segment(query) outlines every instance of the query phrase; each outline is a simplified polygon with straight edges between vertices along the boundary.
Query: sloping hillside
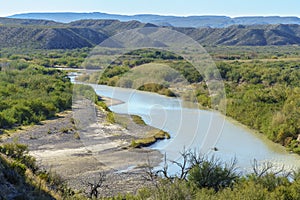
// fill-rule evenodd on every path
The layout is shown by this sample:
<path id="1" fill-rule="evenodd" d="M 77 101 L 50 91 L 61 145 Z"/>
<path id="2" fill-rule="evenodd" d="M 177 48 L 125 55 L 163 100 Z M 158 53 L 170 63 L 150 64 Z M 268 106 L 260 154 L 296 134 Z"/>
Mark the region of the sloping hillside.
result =
<path id="1" fill-rule="evenodd" d="M 0 17 L 0 25 L 31 25 L 48 26 L 56 26 L 63 25 L 63 23 L 61 23 L 53 21 L 48 20 L 30 19 L 20 19 L 6 18 Z"/>
<path id="2" fill-rule="evenodd" d="M 49 200 L 54 200 L 55 198 L 48 193 L 42 189 L 33 184 L 35 178 L 30 171 L 20 163 L 13 160 L 5 156 L 0 153 L 0 180 L 1 178 L 0 185 L 0 199 L 7 199 L 11 200 L 16 199 L 21 199 L 36 200 L 40 199 Z"/>
<path id="3" fill-rule="evenodd" d="M 0 48 L 13 47 L 47 49 L 70 49 L 95 46 L 114 34 L 135 28 L 152 27 L 158 27 L 155 25 L 136 21 L 122 22 L 115 20 L 82 20 L 73 22 L 66 24 L 40 20 L 19 20 L 0 18 L 0 44 Z M 300 25 L 255 25 L 249 26 L 239 25 L 236 25 L 225 28 L 187 28 L 167 27 L 185 34 L 191 37 L 203 45 L 244 46 L 257 46 L 280 45 L 300 45 Z"/>
<path id="4" fill-rule="evenodd" d="M 50 28 L 37 27 L 15 26 L 17 27 L 7 26 L 0 26 L 0 48 L 9 47 L 37 48 L 44 49 L 71 49 L 76 48 L 91 47 L 96 45 L 103 41 L 107 36 L 100 32 L 87 28 L 68 28 L 60 27 L 62 28 L 48 27 Z"/>
<path id="5" fill-rule="evenodd" d="M 158 27 L 152 24 L 146 24 L 136 21 L 121 22 L 117 20 L 80 20 L 78 21 L 77 21 L 69 23 L 70 26 L 81 27 L 87 27 L 98 31 L 102 31 L 109 35 L 113 35 L 120 32 L 136 28 L 153 27 Z"/>
<path id="6" fill-rule="evenodd" d="M 189 28 L 173 28 L 176 30 L 184 33 L 188 35 L 199 42 L 203 45 L 215 45 L 234 46 L 232 45 L 241 46 L 256 46 L 279 45 L 294 45 L 292 44 L 300 45 L 300 25 L 277 25 L 245 26 L 239 25 L 237 26 L 231 26 L 227 28 L 203 28 L 199 29 Z"/>

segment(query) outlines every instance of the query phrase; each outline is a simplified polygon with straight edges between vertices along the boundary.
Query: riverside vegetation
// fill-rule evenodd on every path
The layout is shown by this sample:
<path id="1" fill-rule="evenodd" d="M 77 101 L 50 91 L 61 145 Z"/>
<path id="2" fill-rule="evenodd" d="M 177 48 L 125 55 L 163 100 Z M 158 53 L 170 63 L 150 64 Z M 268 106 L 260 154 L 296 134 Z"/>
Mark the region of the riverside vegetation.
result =
<path id="1" fill-rule="evenodd" d="M 253 172 L 245 176 L 238 173 L 235 164 L 235 160 L 230 163 L 224 163 L 215 158 L 210 158 L 203 156 L 191 151 L 184 151 L 181 153 L 183 161 L 181 163 L 177 162 L 172 162 L 180 167 L 181 173 L 176 176 L 171 176 L 168 171 L 168 164 L 166 163 L 163 169 L 155 171 L 150 166 L 145 172 L 145 179 L 151 180 L 154 186 L 146 188 L 141 188 L 137 194 L 122 194 L 112 197 L 103 197 L 101 193 L 101 187 L 104 187 L 104 182 L 106 178 L 106 174 L 101 174 L 89 192 L 87 197 L 79 192 L 72 191 L 59 176 L 53 173 L 43 171 L 38 168 L 33 157 L 27 155 L 27 146 L 15 143 L 5 144 L 0 146 L 0 175 L 3 181 L 9 185 L 15 185 L 15 189 L 21 193 L 17 198 L 36 199 L 76 199 L 80 200 L 89 199 L 105 199 L 109 200 L 128 199 L 200 199 L 237 199 L 275 199 L 300 199 L 299 190 L 300 184 L 299 171 L 289 172 L 285 172 L 283 169 L 275 171 L 270 163 L 266 163 L 259 165 L 254 159 L 253 166 Z M 9 198 L 9 194 L 5 193 L 8 189 L 2 186 L 3 191 L 0 191 L 1 198 Z"/>
<path id="2" fill-rule="evenodd" d="M 212 53 L 217 60 L 216 64 L 225 85 L 226 97 L 226 115 L 246 125 L 251 128 L 259 131 L 273 141 L 281 144 L 296 153 L 300 154 L 300 147 L 298 139 L 300 132 L 300 113 L 299 109 L 300 101 L 300 79 L 299 52 L 297 51 L 286 54 L 288 47 L 284 47 L 279 51 L 270 50 L 259 56 L 252 53 L 253 48 L 248 48 L 242 53 L 237 54 L 237 49 L 231 48 L 231 55 L 224 56 L 218 53 L 218 48 Z M 178 82 L 178 76 L 172 76 L 162 70 L 151 72 L 155 65 L 165 64 L 179 72 L 194 88 L 196 92 L 196 98 L 199 104 L 204 108 L 211 108 L 211 101 L 215 96 L 210 97 L 204 78 L 193 67 L 190 63 L 184 61 L 182 57 L 171 53 L 148 48 L 147 50 L 136 50 L 125 55 L 110 65 L 101 75 L 99 83 L 114 86 L 135 88 L 132 81 L 136 77 L 129 77 L 127 80 L 126 74 L 131 70 L 143 65 L 143 70 L 148 70 L 149 74 L 153 73 L 161 79 L 166 81 L 162 83 L 148 83 L 136 89 L 153 92 L 168 96 L 173 96 L 177 95 L 169 87 L 171 82 Z M 203 72 L 208 76 L 215 76 L 209 71 Z M 86 81 L 89 77 L 85 76 L 80 79 Z M 189 96 L 182 97 L 189 99 Z"/>
<path id="3" fill-rule="evenodd" d="M 299 143 L 297 139 L 300 132 L 300 116 L 299 107 L 300 95 L 299 80 L 300 76 L 299 65 L 299 49 L 290 47 L 257 48 L 262 54 L 256 54 L 249 48 L 237 48 L 231 47 L 226 55 L 219 52 L 217 47 L 211 53 L 217 61 L 217 66 L 225 83 L 227 98 L 227 115 L 264 134 L 273 141 L 280 143 L 296 153 L 300 153 Z M 29 125 L 54 116 L 58 112 L 70 108 L 72 87 L 64 72 L 58 70 L 45 68 L 60 65 L 71 66 L 71 60 L 75 59 L 78 67 L 88 52 L 88 49 L 84 49 L 61 51 L 57 50 L 53 51 L 37 50 L 37 54 L 33 51 L 28 53 L 24 51 L 16 52 L 16 49 L 2 49 L 1 53 L 0 90 L 1 94 L 0 123 L 2 132 L 20 125 Z M 289 174 L 278 174 L 270 171 L 271 165 L 265 164 L 260 171 L 254 161 L 254 173 L 244 176 L 237 173 L 232 165 L 223 163 L 215 160 L 201 159 L 195 163 L 191 162 L 193 153 L 187 155 L 191 168 L 186 168 L 186 177 L 170 177 L 167 173 L 155 173 L 150 169 L 148 175 L 152 178 L 160 174 L 160 178 L 154 181 L 153 188 L 143 188 L 135 195 L 121 195 L 110 199 L 242 199 L 300 199 L 299 192 L 300 185 L 299 172 L 295 171 Z M 84 199 L 86 198 L 69 190 L 58 177 L 50 178 L 47 172 L 40 172 L 36 166 L 34 159 L 28 156 L 26 146 L 14 142 L 14 144 L 1 145 L 1 177 L 11 183 L 32 192 L 27 195 L 38 198 L 47 198 Z M 101 81 L 107 84 L 114 78 L 119 77 L 130 69 L 149 62 L 167 64 L 182 73 L 187 72 L 183 75 L 196 89 L 198 102 L 208 109 L 211 105 L 207 89 L 198 73 L 193 73 L 188 63 L 183 62 L 180 56 L 172 55 L 165 56 L 166 52 L 158 52 L 154 49 L 146 52 L 132 52 L 137 56 L 144 57 L 143 63 L 133 60 L 123 61 L 110 70 L 117 70 L 112 75 L 104 77 Z M 148 90 L 155 92 L 172 90 L 166 85 L 160 86 L 154 85 Z M 61 62 L 62 58 L 67 62 Z M 166 172 L 165 168 L 160 172 Z M 167 95 L 170 93 L 160 92 Z M 50 183 L 57 184 L 55 187 Z M 83 58 L 78 60 L 78 56 Z M 42 61 L 46 58 L 46 62 Z"/>
<path id="4" fill-rule="evenodd" d="M 71 108 L 72 100 L 72 86 L 65 73 L 61 71 L 53 69 L 47 69 L 41 66 L 21 61 L 11 61 L 5 66 L 1 67 L 0 76 L 0 91 L 1 95 L 0 102 L 0 130 L 11 128 L 17 125 L 28 125 L 39 122 L 48 118 L 54 117 L 56 113 Z"/>

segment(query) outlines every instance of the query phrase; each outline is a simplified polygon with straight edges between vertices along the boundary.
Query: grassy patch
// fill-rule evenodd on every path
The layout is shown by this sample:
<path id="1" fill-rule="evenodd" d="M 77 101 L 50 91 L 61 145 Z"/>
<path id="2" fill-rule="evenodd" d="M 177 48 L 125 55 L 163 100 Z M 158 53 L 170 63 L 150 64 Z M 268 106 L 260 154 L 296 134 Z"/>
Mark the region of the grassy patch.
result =
<path id="1" fill-rule="evenodd" d="M 74 133 L 74 138 L 80 140 L 80 134 L 77 132 Z"/>
<path id="2" fill-rule="evenodd" d="M 171 138 L 170 134 L 164 131 L 160 130 L 159 131 L 153 130 L 154 131 L 149 131 L 149 134 L 153 134 L 154 132 L 154 137 L 157 139 L 170 139 Z"/>
<path id="3" fill-rule="evenodd" d="M 109 123 L 113 124 L 117 121 L 115 121 L 115 116 L 113 112 L 108 112 L 106 117 L 106 121 Z"/>
<path id="4" fill-rule="evenodd" d="M 170 134 L 164 131 L 160 130 L 152 130 L 150 131 L 146 134 L 150 136 L 144 138 L 133 140 L 132 141 L 130 147 L 135 148 L 147 147 L 153 144 L 159 140 L 168 139 L 170 139 Z"/>
<path id="5" fill-rule="evenodd" d="M 137 124 L 140 125 L 146 125 L 146 124 L 143 119 L 139 116 L 135 115 L 131 115 L 132 120 Z"/>
<path id="6" fill-rule="evenodd" d="M 96 103 L 99 107 L 108 112 L 112 112 L 111 111 L 105 103 L 106 102 L 101 101 L 97 101 Z"/>
<path id="7" fill-rule="evenodd" d="M 104 111 L 106 112 L 106 120 L 107 122 L 112 124 L 116 123 L 116 117 L 115 115 L 109 108 L 105 103 L 106 102 L 101 101 L 97 101 L 96 104 L 96 105 Z"/>

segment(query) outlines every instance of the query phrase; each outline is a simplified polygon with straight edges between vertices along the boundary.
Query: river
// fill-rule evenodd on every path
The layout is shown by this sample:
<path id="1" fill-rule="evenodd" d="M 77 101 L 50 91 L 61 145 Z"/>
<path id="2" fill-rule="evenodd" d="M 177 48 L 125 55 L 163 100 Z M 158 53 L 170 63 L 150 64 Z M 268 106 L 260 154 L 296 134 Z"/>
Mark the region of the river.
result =
<path id="1" fill-rule="evenodd" d="M 178 160 L 180 157 L 180 152 L 184 149 L 190 149 L 200 151 L 207 154 L 215 156 L 225 162 L 229 162 L 236 158 L 239 169 L 243 172 L 251 171 L 254 159 L 260 162 L 271 162 L 275 167 L 280 168 L 283 166 L 288 170 L 300 168 L 300 156 L 288 152 L 285 148 L 278 144 L 274 143 L 267 139 L 261 134 L 249 129 L 241 124 L 216 112 L 185 107 L 180 99 L 168 97 L 152 93 L 123 88 L 113 87 L 102 85 L 90 84 L 98 95 L 107 97 L 123 101 L 125 103 L 112 106 L 109 107 L 113 112 L 121 114 L 133 114 L 142 117 L 146 124 L 161 129 L 170 133 L 172 139 L 160 141 L 150 147 L 156 149 L 167 155 L 168 160 Z M 70 77 L 72 82 L 75 82 L 74 77 Z M 217 151 L 212 150 L 216 147 Z"/>
<path id="2" fill-rule="evenodd" d="M 109 107 L 114 112 L 122 114 L 133 114 L 141 116 L 148 125 L 167 131 L 171 134 L 171 139 L 161 141 L 151 146 L 151 148 L 157 149 L 166 154 L 168 159 L 172 160 L 176 160 L 180 157 L 179 152 L 184 149 L 193 149 L 200 150 L 204 153 L 213 154 L 223 161 L 228 162 L 235 158 L 237 159 L 237 165 L 240 169 L 247 171 L 251 169 L 251 164 L 255 158 L 260 162 L 271 162 L 279 168 L 284 165 L 286 169 L 294 169 L 300 166 L 300 156 L 287 152 L 285 148 L 268 140 L 261 135 L 243 126 L 237 122 L 229 119 L 218 113 L 211 111 L 183 107 L 181 99 L 167 97 L 152 93 L 133 90 L 129 89 L 105 86 L 101 85 L 92 85 L 98 95 L 112 98 L 120 100 L 125 103 Z M 212 150 L 216 147 L 217 151 Z"/>

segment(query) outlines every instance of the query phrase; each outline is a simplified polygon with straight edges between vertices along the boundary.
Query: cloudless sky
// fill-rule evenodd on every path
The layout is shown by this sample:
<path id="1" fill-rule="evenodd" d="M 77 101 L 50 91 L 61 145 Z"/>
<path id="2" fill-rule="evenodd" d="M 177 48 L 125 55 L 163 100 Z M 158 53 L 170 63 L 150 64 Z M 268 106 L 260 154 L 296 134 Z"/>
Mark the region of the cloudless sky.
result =
<path id="1" fill-rule="evenodd" d="M 300 16 L 300 0 L 0 0 L 0 16 L 3 17 L 18 13 L 37 12 L 102 12 L 116 14 L 127 14 L 131 15 L 136 14 L 151 14 L 174 15 L 184 16 L 193 15 L 212 15 L 241 16 L 275 16 Z"/>

